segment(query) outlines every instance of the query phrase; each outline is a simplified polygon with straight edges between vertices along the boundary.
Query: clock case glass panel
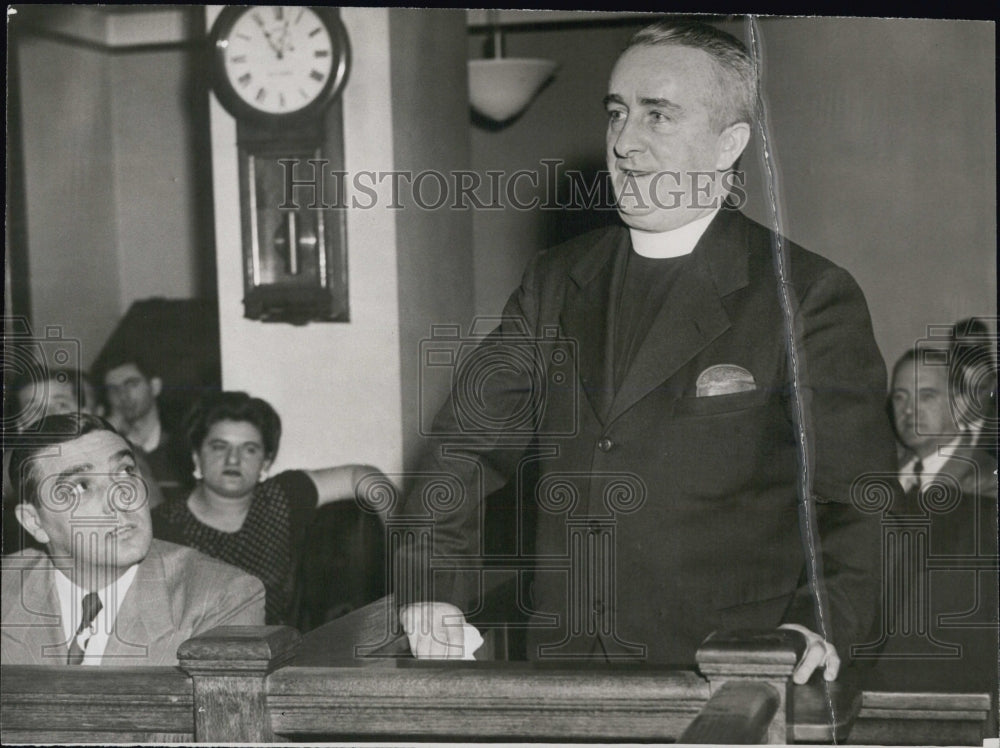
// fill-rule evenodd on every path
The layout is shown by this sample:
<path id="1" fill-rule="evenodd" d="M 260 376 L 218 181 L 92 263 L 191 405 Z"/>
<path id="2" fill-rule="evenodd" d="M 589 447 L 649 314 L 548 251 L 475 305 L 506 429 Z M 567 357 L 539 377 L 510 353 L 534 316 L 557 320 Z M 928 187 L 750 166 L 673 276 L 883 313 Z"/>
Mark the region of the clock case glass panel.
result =
<path id="1" fill-rule="evenodd" d="M 301 324 L 311 321 L 349 321 L 346 228 L 342 178 L 338 179 L 337 172 L 343 173 L 343 147 L 341 105 L 338 100 L 328 110 L 324 122 L 283 131 L 277 143 L 271 130 L 240 123 L 238 129 L 246 318 Z"/>

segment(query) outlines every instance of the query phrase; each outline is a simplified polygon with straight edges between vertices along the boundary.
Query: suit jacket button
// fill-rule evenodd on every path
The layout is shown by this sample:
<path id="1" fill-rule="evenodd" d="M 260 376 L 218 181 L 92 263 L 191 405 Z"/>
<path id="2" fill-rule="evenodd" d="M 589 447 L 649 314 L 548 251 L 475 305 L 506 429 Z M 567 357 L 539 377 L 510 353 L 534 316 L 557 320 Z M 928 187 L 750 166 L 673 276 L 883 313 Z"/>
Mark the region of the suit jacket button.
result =
<path id="1" fill-rule="evenodd" d="M 603 452 L 608 452 L 612 449 L 613 445 L 612 440 L 606 437 L 604 437 L 599 440 L 597 445 L 599 449 Z"/>

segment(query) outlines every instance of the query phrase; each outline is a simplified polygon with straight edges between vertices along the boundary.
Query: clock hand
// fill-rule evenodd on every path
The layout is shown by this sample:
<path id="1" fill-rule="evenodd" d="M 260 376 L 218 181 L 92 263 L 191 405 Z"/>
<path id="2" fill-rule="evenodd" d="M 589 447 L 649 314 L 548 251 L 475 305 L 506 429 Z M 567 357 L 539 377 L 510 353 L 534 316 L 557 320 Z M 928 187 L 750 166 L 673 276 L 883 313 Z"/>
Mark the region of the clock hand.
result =
<path id="1" fill-rule="evenodd" d="M 289 52 L 294 51 L 294 46 L 288 41 L 289 21 L 285 20 L 282 27 L 280 45 L 282 52 Z"/>
<path id="2" fill-rule="evenodd" d="M 271 34 L 267 29 L 264 22 L 257 14 L 253 14 L 253 18 L 260 28 L 261 31 L 264 35 L 269 46 L 275 53 L 279 60 L 283 58 L 283 49 L 275 44 Z"/>

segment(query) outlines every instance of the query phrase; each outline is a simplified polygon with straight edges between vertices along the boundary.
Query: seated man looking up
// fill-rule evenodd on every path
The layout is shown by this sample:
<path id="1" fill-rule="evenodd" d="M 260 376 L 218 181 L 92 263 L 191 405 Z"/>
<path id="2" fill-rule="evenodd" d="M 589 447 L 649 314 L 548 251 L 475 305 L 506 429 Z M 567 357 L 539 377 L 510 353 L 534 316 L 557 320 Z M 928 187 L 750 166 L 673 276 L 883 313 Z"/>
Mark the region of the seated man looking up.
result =
<path id="1" fill-rule="evenodd" d="M 7 421 L 13 424 L 16 434 L 6 434 L 7 451 L 4 456 L 3 507 L 3 553 L 10 553 L 35 545 L 14 518 L 15 495 L 9 483 L 7 469 L 11 446 L 23 440 L 32 441 L 39 423 L 47 416 L 73 413 L 100 414 L 92 386 L 87 376 L 75 368 L 45 368 L 41 376 L 35 371 L 30 371 L 8 383 Z M 148 503 L 151 510 L 163 501 L 163 494 L 154 479 L 152 470 L 143 453 L 135 451 L 134 455 L 139 473 L 146 482 Z"/>
<path id="2" fill-rule="evenodd" d="M 143 481 L 137 474 L 132 448 L 105 420 L 84 413 L 49 416 L 40 423 L 34 443 L 12 449 L 9 471 L 20 500 L 15 509 L 16 518 L 46 550 L 28 549 L 2 559 L 2 664 L 169 665 L 177 663 L 176 652 L 182 641 L 221 625 L 262 625 L 264 614 L 264 590 L 259 580 L 193 550 L 152 539 L 152 525 Z"/>

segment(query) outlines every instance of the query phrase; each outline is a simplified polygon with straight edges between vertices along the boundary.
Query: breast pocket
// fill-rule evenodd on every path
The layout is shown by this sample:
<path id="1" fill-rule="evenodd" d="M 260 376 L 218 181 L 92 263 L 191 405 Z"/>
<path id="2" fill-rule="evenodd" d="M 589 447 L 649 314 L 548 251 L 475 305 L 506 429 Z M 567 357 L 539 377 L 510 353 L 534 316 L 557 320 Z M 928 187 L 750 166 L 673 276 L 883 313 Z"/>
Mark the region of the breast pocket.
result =
<path id="1" fill-rule="evenodd" d="M 751 492 L 758 492 L 769 486 L 787 469 L 794 471 L 794 462 L 786 466 L 791 429 L 784 415 L 779 398 L 763 389 L 726 395 L 683 399 L 677 402 L 669 428 L 668 453 L 663 456 L 671 465 L 671 476 L 683 495 L 698 500 L 713 498 L 739 500 Z"/>
<path id="2" fill-rule="evenodd" d="M 757 389 L 749 391 L 721 395 L 698 397 L 686 397 L 681 399 L 676 403 L 674 411 L 675 417 L 682 418 L 688 416 L 704 416 L 742 411 L 762 405 L 767 401 L 769 393 L 764 389 Z"/>

